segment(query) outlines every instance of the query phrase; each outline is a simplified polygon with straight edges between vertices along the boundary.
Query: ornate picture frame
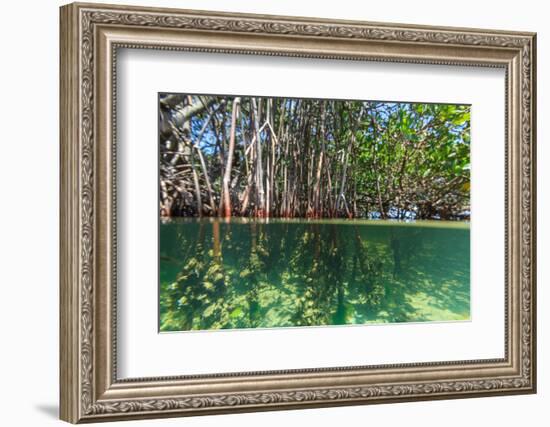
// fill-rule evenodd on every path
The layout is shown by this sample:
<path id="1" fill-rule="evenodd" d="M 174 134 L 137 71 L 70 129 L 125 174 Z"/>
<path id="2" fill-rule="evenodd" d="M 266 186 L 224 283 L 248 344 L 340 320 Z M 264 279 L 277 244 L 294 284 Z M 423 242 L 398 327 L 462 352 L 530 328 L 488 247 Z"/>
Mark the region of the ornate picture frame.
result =
<path id="1" fill-rule="evenodd" d="M 61 153 L 60 256 L 60 417 L 71 423 L 345 405 L 530 393 L 536 392 L 536 115 L 536 34 L 527 33 L 255 15 L 75 3 L 61 7 L 60 118 Z M 117 48 L 184 51 L 404 63 L 497 67 L 506 70 L 505 169 L 505 283 L 505 357 L 497 359 L 303 369 L 171 377 L 122 379 L 117 378 L 116 289 L 117 248 L 116 219 L 116 72 Z"/>

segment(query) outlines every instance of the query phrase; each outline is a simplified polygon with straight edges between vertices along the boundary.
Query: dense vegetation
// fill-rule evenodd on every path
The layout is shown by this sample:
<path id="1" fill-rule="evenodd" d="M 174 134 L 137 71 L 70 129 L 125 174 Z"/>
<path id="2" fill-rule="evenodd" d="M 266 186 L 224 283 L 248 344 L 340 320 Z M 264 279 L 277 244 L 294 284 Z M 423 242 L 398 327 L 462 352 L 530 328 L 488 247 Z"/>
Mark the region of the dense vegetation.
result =
<path id="1" fill-rule="evenodd" d="M 246 97 L 160 94 L 160 211 L 162 216 L 235 216 L 256 217 L 461 219 L 469 217 L 470 163 L 470 106 L 459 105 Z"/>

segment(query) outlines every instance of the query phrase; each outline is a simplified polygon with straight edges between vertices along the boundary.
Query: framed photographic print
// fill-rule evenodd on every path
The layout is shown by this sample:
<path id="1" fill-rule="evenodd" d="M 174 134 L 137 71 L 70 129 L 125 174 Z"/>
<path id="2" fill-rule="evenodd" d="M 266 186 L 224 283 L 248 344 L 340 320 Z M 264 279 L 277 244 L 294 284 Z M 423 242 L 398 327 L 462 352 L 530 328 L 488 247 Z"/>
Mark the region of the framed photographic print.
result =
<path id="1" fill-rule="evenodd" d="M 526 393 L 536 392 L 535 207 L 535 34 L 528 33 L 88 4 L 73 4 L 61 7 L 61 418 L 72 423 L 83 422 Z"/>

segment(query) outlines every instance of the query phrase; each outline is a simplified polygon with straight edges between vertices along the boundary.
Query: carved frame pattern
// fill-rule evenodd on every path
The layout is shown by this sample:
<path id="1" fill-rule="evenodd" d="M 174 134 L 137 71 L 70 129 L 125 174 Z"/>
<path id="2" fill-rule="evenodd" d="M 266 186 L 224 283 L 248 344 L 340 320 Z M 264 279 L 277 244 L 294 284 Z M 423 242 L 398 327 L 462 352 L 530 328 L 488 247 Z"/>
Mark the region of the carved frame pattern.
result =
<path id="1" fill-rule="evenodd" d="M 535 34 L 348 22 L 335 22 L 297 18 L 254 16 L 81 4 L 71 4 L 61 9 L 62 32 L 61 114 L 62 138 L 62 165 L 68 169 L 62 173 L 61 238 L 74 243 L 72 248 L 62 246 L 61 315 L 61 418 L 71 422 L 269 409 L 451 397 L 460 397 L 504 393 L 527 393 L 535 391 L 535 133 L 534 103 L 535 89 Z M 512 260 L 518 264 L 521 287 L 517 292 L 519 311 L 519 364 L 515 375 L 468 377 L 451 380 L 419 381 L 399 381 L 398 366 L 391 382 L 353 386 L 312 387 L 308 384 L 298 388 L 206 394 L 172 397 L 111 398 L 99 396 L 96 389 L 97 341 L 94 328 L 97 312 L 95 293 L 99 284 L 96 278 L 97 205 L 96 126 L 97 79 L 96 46 L 97 32 L 101 26 L 187 31 L 202 31 L 226 34 L 251 34 L 313 39 L 380 41 L 416 46 L 497 49 L 511 53 L 520 73 L 511 77 L 519 80 L 519 110 L 510 113 L 519 115 L 519 152 L 521 163 L 517 186 L 521 208 L 514 226 L 520 228 L 519 256 Z M 464 61 L 458 56 L 451 59 L 427 59 L 394 55 L 391 59 L 374 56 L 368 59 L 409 62 L 458 64 Z M 282 55 L 336 58 L 336 54 L 283 52 Z M 179 49 L 171 45 L 143 45 L 131 43 L 132 47 Z M 274 55 L 279 53 L 245 48 L 241 53 Z M 240 50 L 223 48 L 195 48 L 204 51 L 235 52 Z M 490 66 L 490 61 L 465 61 L 469 64 Z M 112 382 L 116 385 L 116 362 L 114 362 Z M 366 59 L 344 54 L 347 59 Z M 457 363 L 438 364 L 451 367 Z M 514 72 L 510 64 L 507 73 Z M 117 122 L 113 112 L 113 125 Z"/>

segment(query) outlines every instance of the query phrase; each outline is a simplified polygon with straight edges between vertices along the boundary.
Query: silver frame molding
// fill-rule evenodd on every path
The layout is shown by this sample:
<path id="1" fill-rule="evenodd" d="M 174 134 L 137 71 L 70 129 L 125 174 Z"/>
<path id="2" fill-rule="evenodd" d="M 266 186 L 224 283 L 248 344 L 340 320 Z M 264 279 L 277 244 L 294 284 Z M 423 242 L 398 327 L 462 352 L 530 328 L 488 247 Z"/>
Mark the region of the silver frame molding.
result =
<path id="1" fill-rule="evenodd" d="M 71 423 L 237 412 L 530 393 L 536 392 L 536 176 L 535 105 L 536 35 L 532 33 L 361 22 L 77 3 L 61 7 L 60 75 L 61 200 L 60 205 L 60 418 Z M 381 61 L 505 68 L 506 75 L 506 170 L 505 255 L 505 277 L 505 357 L 501 359 L 242 373 L 165 378 L 118 379 L 116 365 L 116 138 L 116 60 L 118 48 L 153 49 L 306 57 L 363 61 Z"/>

